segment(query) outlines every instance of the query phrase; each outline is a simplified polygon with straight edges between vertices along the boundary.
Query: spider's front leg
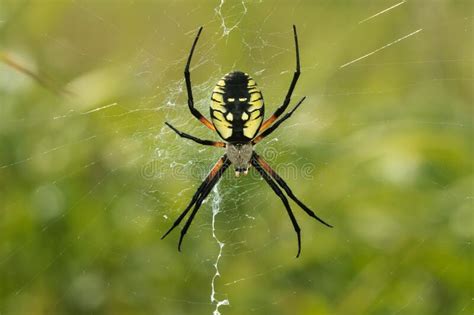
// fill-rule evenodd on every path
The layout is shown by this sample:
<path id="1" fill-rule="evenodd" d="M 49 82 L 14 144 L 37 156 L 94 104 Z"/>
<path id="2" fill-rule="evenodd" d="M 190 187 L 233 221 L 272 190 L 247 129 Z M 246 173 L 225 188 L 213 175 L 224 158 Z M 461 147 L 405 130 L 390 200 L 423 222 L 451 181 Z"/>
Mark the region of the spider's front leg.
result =
<path id="1" fill-rule="evenodd" d="M 252 157 L 251 163 L 263 178 L 282 201 L 286 209 L 292 223 L 295 231 L 297 235 L 298 249 L 296 257 L 299 258 L 301 251 L 301 230 L 293 213 L 289 204 L 288 200 L 279 187 L 259 164 L 256 158 Z"/>
<path id="2" fill-rule="evenodd" d="M 264 159 L 260 157 L 257 153 L 253 152 L 251 163 L 260 174 L 271 187 L 273 190 L 280 198 L 284 204 L 287 211 L 289 215 L 298 238 L 298 252 L 296 257 L 299 257 L 301 249 L 301 243 L 300 228 L 289 205 L 288 201 L 286 197 L 278 186 L 282 187 L 290 198 L 298 204 L 307 214 L 320 222 L 329 227 L 333 227 L 320 218 L 310 209 L 297 198 L 286 183 L 268 164 Z"/>
<path id="3" fill-rule="evenodd" d="M 294 201 L 310 216 L 317 220 L 324 225 L 332 228 L 333 226 L 326 222 L 318 216 L 302 202 L 296 197 L 290 188 L 287 184 L 276 171 L 274 171 L 266 161 L 256 153 L 254 152 L 253 156 L 253 160 L 263 168 L 285 191 L 290 198 Z"/>
<path id="4" fill-rule="evenodd" d="M 193 196 L 191 201 L 185 209 L 175 221 L 171 227 L 160 239 L 164 239 L 172 230 L 178 226 L 187 214 L 193 205 L 194 205 L 193 211 L 187 221 L 181 232 L 178 246 L 178 250 L 180 251 L 182 242 L 185 235 L 188 229 L 191 224 L 194 217 L 201 205 L 204 200 L 221 177 L 225 170 L 229 167 L 231 163 L 225 154 L 218 161 L 211 170 L 209 174 L 206 178 L 201 184 Z"/>

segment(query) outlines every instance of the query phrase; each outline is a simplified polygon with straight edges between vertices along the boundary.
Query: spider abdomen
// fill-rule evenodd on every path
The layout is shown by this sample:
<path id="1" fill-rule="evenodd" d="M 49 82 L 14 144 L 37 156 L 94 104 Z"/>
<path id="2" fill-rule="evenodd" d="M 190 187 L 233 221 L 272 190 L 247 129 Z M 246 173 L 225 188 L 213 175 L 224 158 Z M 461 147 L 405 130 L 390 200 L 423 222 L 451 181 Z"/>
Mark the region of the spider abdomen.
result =
<path id="1" fill-rule="evenodd" d="M 252 78 L 248 74 L 238 71 L 227 73 L 221 80 L 219 80 L 212 93 L 210 111 L 212 122 L 221 138 L 231 143 L 246 143 L 252 140 L 256 135 L 263 121 L 264 109 L 264 105 L 262 93 Z"/>

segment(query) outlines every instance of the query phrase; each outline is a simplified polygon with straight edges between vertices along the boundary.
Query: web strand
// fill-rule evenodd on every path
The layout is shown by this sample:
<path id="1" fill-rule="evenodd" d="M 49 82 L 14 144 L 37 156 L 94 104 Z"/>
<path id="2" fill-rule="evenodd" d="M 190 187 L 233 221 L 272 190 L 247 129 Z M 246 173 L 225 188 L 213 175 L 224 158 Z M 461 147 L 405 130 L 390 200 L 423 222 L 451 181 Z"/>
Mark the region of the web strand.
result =
<path id="1" fill-rule="evenodd" d="M 219 247 L 219 252 L 217 256 L 216 260 L 213 265 L 215 269 L 215 273 L 212 279 L 211 284 L 211 292 L 210 299 L 212 304 L 215 304 L 215 310 L 213 311 L 213 315 L 220 315 L 219 308 L 222 306 L 230 304 L 228 299 L 219 300 L 216 296 L 215 284 L 216 278 L 220 277 L 220 273 L 218 265 L 221 258 L 223 250 L 225 243 L 219 240 L 216 235 L 216 229 L 215 227 L 216 217 L 220 212 L 220 206 L 222 198 L 218 190 L 219 183 L 213 189 L 212 212 L 212 235 Z"/>

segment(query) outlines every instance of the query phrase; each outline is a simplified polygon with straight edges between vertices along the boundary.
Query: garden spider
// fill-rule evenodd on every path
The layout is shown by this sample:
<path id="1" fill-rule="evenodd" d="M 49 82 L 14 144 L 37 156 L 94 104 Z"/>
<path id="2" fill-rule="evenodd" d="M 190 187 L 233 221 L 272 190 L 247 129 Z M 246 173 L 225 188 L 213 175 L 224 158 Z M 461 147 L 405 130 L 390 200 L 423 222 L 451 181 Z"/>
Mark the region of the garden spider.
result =
<path id="1" fill-rule="evenodd" d="M 207 127 L 216 132 L 225 142 L 206 140 L 200 139 L 180 131 L 167 122 L 165 124 L 181 137 L 189 139 L 203 145 L 225 148 L 226 152 L 218 161 L 211 170 L 209 174 L 196 191 L 188 205 L 161 239 L 165 238 L 183 219 L 194 205 L 194 208 L 182 229 L 178 245 L 178 249 L 180 252 L 183 239 L 199 208 L 212 189 L 229 166 L 234 163 L 236 176 L 247 174 L 249 167 L 253 166 L 283 202 L 297 235 L 298 249 L 296 258 L 300 256 L 301 244 L 300 228 L 285 196 L 280 187 L 310 216 L 327 226 L 333 227 L 320 218 L 296 197 L 285 182 L 269 165 L 266 161 L 253 150 L 253 146 L 270 134 L 292 115 L 305 99 L 305 96 L 298 102 L 294 108 L 277 121 L 278 117 L 284 113 L 290 102 L 292 94 L 300 74 L 300 66 L 298 40 L 295 24 L 293 29 L 296 53 L 296 69 L 283 104 L 267 120 L 263 121 L 264 111 L 263 97 L 254 80 L 246 73 L 235 71 L 226 74 L 217 84 L 212 92 L 210 110 L 212 123 L 207 119 L 194 107 L 194 103 L 189 69 L 194 50 L 197 43 L 203 27 L 200 27 L 192 46 L 184 72 L 188 98 L 188 106 L 192 114 Z"/>

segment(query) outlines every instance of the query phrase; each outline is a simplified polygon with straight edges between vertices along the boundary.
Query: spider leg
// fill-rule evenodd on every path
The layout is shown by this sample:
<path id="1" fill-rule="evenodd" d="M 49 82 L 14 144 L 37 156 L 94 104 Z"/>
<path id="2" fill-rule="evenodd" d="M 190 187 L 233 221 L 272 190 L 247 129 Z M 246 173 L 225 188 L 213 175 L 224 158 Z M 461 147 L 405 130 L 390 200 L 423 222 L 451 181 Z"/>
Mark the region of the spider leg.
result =
<path id="1" fill-rule="evenodd" d="M 293 213 L 287 199 L 281 190 L 278 186 L 260 165 L 254 155 L 251 160 L 251 163 L 276 194 L 280 197 L 285 207 L 293 225 L 295 231 L 297 235 L 298 247 L 298 251 L 296 257 L 298 258 L 300 254 L 301 250 L 301 230 Z"/>
<path id="2" fill-rule="evenodd" d="M 212 146 L 217 147 L 222 147 L 222 148 L 226 147 L 226 143 L 222 142 L 207 140 L 200 139 L 191 135 L 185 133 L 180 131 L 170 124 L 170 123 L 166 122 L 164 123 L 181 137 L 192 140 L 197 143 L 204 145 Z"/>
<path id="3" fill-rule="evenodd" d="M 214 173 L 214 175 L 206 186 L 201 193 L 196 202 L 193 210 L 191 214 L 187 220 L 181 232 L 181 233 L 178 245 L 178 251 L 181 251 L 181 247 L 183 239 L 189 228 L 197 212 L 201 206 L 203 202 L 222 175 L 231 163 L 227 158 L 223 163 L 221 167 L 215 170 L 213 169 L 210 174 Z"/>
<path id="4" fill-rule="evenodd" d="M 185 209 L 175 221 L 168 231 L 160 238 L 163 239 L 175 228 L 180 224 L 183 219 L 187 214 L 196 201 L 201 195 L 202 192 L 205 187 L 209 182 L 209 178 L 206 178 L 206 180 L 202 182 L 198 189 L 193 196 L 192 199 L 188 205 Z"/>
<path id="5" fill-rule="evenodd" d="M 255 144 L 259 142 L 274 131 L 275 130 L 287 119 L 291 116 L 296 109 L 300 106 L 305 99 L 307 97 L 303 97 L 292 110 L 287 113 L 280 119 L 275 123 L 268 128 L 255 138 L 253 139 L 252 144 Z"/>
<path id="6" fill-rule="evenodd" d="M 310 209 L 295 196 L 292 191 L 286 183 L 270 166 L 264 159 L 254 152 L 253 156 L 255 160 L 267 173 L 271 175 L 276 182 L 284 189 L 288 196 L 300 206 L 307 214 L 326 226 L 332 228 L 333 226 L 329 224 L 319 217 Z"/>
<path id="7" fill-rule="evenodd" d="M 191 79 L 189 70 L 192 57 L 203 27 L 201 26 L 199 29 L 192 46 L 187 62 L 184 73 L 186 84 L 188 99 L 188 106 L 193 116 L 194 116 L 205 125 L 205 126 L 214 131 L 216 130 L 213 124 L 206 118 L 194 107 L 194 103 L 192 89 Z"/>
<path id="8" fill-rule="evenodd" d="M 187 207 L 185 209 L 175 221 L 171 227 L 160 239 L 163 239 L 175 228 L 179 225 L 191 208 L 201 196 L 205 189 L 212 181 L 216 176 L 223 166 L 228 161 L 226 155 L 224 155 L 216 163 L 211 170 L 209 174 L 206 178 L 201 184 L 196 191 Z"/>
<path id="9" fill-rule="evenodd" d="M 293 76 L 292 80 L 283 104 L 279 107 L 277 109 L 272 116 L 271 116 L 265 121 L 263 123 L 259 131 L 263 131 L 266 129 L 285 111 L 289 104 L 291 99 L 292 94 L 297 82 L 300 75 L 300 63 L 299 50 L 297 33 L 295 24 L 293 26 L 294 38 L 295 43 L 296 57 L 296 69 Z"/>

